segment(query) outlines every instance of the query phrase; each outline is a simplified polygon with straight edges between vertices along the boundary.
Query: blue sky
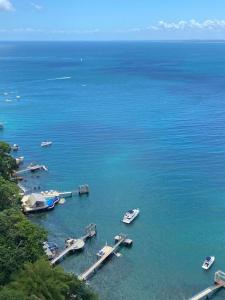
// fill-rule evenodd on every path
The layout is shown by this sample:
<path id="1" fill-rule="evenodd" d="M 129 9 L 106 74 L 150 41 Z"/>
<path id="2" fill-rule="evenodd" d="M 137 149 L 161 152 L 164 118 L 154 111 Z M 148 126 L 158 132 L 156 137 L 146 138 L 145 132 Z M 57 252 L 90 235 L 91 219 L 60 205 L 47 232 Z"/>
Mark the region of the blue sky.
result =
<path id="1" fill-rule="evenodd" d="M 219 0 L 121 0 L 23 0 L 0 0 L 0 40 L 128 40 L 133 40 L 178 39 L 225 39 L 225 0 Z"/>

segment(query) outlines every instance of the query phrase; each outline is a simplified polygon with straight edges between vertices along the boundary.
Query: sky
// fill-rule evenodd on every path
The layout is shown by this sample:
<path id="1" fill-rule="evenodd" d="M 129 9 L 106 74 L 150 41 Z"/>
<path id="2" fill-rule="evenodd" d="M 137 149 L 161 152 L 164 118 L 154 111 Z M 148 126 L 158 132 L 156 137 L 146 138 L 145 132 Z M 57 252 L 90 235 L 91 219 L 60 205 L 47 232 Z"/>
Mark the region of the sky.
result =
<path id="1" fill-rule="evenodd" d="M 225 39 L 225 0 L 63 0 L 0 0 L 0 40 L 26 40 L 30 41 L 37 40 L 152 40 L 217 39 Z"/>

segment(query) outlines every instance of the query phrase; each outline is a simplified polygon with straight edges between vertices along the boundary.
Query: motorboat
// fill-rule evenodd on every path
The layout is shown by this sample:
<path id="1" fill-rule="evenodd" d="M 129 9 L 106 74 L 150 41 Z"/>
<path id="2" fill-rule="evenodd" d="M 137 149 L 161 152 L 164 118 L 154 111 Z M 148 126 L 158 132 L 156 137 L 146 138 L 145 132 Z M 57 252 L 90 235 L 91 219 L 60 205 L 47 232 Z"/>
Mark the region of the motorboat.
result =
<path id="1" fill-rule="evenodd" d="M 57 244 L 53 243 L 54 242 L 49 242 L 45 241 L 44 243 L 43 241 L 43 249 L 49 260 L 53 259 L 57 254 L 58 250 L 58 248 Z"/>
<path id="2" fill-rule="evenodd" d="M 19 150 L 19 145 L 18 144 L 14 144 L 11 146 L 11 150 L 16 152 L 17 151 Z"/>
<path id="3" fill-rule="evenodd" d="M 44 141 L 41 143 L 41 147 L 47 147 L 51 145 L 52 145 L 53 142 L 51 141 Z"/>
<path id="4" fill-rule="evenodd" d="M 17 166 L 18 164 L 19 166 L 22 162 L 23 164 L 24 158 L 25 157 L 17 157 L 19 158 L 15 158 Z"/>
<path id="5" fill-rule="evenodd" d="M 215 257 L 213 256 L 207 256 L 204 261 L 202 267 L 203 269 L 207 270 L 211 267 L 215 260 Z"/>
<path id="6" fill-rule="evenodd" d="M 133 209 L 126 212 L 123 218 L 122 222 L 126 223 L 127 224 L 131 223 L 135 218 L 139 215 L 140 211 L 137 207 L 136 209 Z"/>

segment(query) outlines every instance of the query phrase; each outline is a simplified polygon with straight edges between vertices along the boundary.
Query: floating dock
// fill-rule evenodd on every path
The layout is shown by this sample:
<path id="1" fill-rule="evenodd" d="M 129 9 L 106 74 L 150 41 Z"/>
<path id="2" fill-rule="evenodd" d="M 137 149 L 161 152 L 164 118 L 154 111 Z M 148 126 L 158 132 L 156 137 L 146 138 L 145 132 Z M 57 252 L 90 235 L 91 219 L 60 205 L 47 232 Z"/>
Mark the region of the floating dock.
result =
<path id="1" fill-rule="evenodd" d="M 225 288 L 225 273 L 221 271 L 217 271 L 215 274 L 214 279 L 214 285 L 207 288 L 202 291 L 194 296 L 188 299 L 191 300 L 198 300 L 202 299 L 211 294 L 215 292 L 221 288 Z"/>
<path id="2" fill-rule="evenodd" d="M 89 224 L 85 229 L 85 235 L 77 239 L 68 239 L 68 246 L 54 258 L 50 261 L 51 265 L 54 265 L 59 262 L 69 253 L 70 253 L 83 249 L 84 246 L 87 239 L 91 238 L 96 235 L 97 231 L 96 228 L 96 224 Z"/>
<path id="3" fill-rule="evenodd" d="M 115 237 L 116 243 L 113 247 L 111 246 L 105 245 L 97 254 L 98 257 L 101 257 L 95 263 L 79 276 L 79 279 L 82 280 L 86 281 L 91 275 L 92 274 L 104 263 L 106 259 L 116 252 L 120 245 L 124 244 L 125 245 L 126 245 L 125 241 L 127 240 L 126 235 L 122 234 L 120 234 Z"/>

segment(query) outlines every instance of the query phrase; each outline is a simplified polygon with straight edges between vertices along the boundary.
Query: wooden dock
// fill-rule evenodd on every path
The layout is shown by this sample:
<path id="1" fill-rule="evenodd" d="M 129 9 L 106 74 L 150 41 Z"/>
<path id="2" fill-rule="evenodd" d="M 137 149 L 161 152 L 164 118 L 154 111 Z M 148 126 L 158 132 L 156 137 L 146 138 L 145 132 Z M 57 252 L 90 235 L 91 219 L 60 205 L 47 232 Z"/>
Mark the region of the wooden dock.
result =
<path id="1" fill-rule="evenodd" d="M 68 253 L 73 252 L 77 250 L 79 250 L 83 248 L 85 244 L 84 240 L 80 239 L 76 239 L 74 243 L 71 246 L 67 247 L 54 258 L 50 261 L 51 265 L 53 265 L 62 260 Z"/>
<path id="2" fill-rule="evenodd" d="M 106 245 L 102 250 L 103 254 L 95 263 L 79 276 L 79 279 L 82 280 L 86 281 L 90 275 L 98 269 L 108 257 L 115 253 L 118 248 L 121 244 L 123 244 L 126 239 L 126 235 L 122 234 L 121 234 L 116 237 L 119 237 L 118 241 L 116 243 L 113 247 Z"/>
<path id="3" fill-rule="evenodd" d="M 47 171 L 48 171 L 47 167 L 44 165 L 31 165 L 26 168 L 27 169 L 20 170 L 14 173 L 16 174 L 16 175 L 28 172 L 28 171 L 33 172 L 42 170 Z"/>
<path id="4" fill-rule="evenodd" d="M 223 286 L 221 285 L 215 285 L 211 286 L 205 289 L 188 300 L 199 300 L 214 292 Z"/>
<path id="5" fill-rule="evenodd" d="M 85 245 L 86 240 L 95 236 L 97 232 L 96 228 L 96 224 L 89 224 L 85 229 L 85 235 L 83 236 L 78 239 L 69 239 L 73 242 L 70 243 L 72 244 L 67 247 L 54 258 L 50 261 L 51 265 L 55 265 L 56 263 L 61 261 L 68 253 L 74 252 L 82 249 Z"/>
<path id="6" fill-rule="evenodd" d="M 221 271 L 217 271 L 214 276 L 214 282 L 215 284 L 205 289 L 194 296 L 188 299 L 191 300 L 198 300 L 202 299 L 210 294 L 214 293 L 215 292 L 221 288 L 225 288 L 225 273 Z"/>

